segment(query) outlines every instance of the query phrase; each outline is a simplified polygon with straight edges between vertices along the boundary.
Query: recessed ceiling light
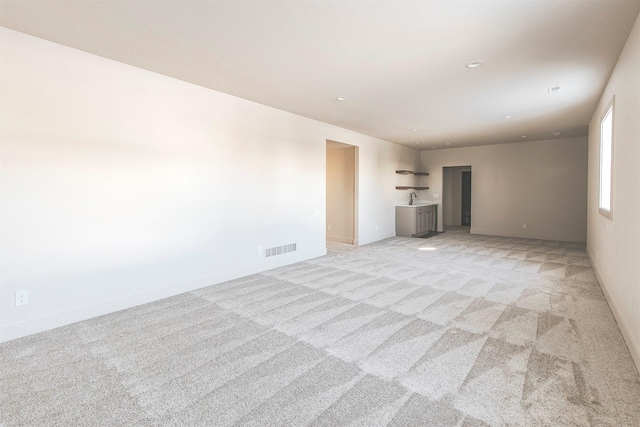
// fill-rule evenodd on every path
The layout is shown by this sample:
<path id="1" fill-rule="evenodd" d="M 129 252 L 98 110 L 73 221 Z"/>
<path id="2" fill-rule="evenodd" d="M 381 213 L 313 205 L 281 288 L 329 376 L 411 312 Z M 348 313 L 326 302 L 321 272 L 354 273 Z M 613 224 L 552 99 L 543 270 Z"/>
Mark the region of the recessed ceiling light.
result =
<path id="1" fill-rule="evenodd" d="M 511 115 L 505 115 L 504 118 L 506 119 L 510 119 L 514 117 Z"/>
<path id="2" fill-rule="evenodd" d="M 525 138 L 526 138 L 526 135 L 523 135 L 520 137 Z"/>
<path id="3" fill-rule="evenodd" d="M 437 147 L 432 147 L 430 148 L 435 149 Z"/>
<path id="4" fill-rule="evenodd" d="M 414 132 L 418 130 L 419 129 L 413 128 L 412 127 L 411 131 Z"/>
<path id="5" fill-rule="evenodd" d="M 418 141 L 416 141 L 415 144 L 419 144 L 418 145 L 422 143 Z"/>
<path id="6" fill-rule="evenodd" d="M 555 132 L 553 132 L 553 135 L 557 136 L 561 135 L 561 132 L 559 131 Z"/>
<path id="7" fill-rule="evenodd" d="M 345 96 L 338 96 L 336 99 L 339 101 L 343 101 L 347 100 L 347 97 Z"/>
<path id="8" fill-rule="evenodd" d="M 484 64 L 480 61 L 475 61 L 468 63 L 465 67 L 470 69 L 477 68 L 483 65 Z"/>
<path id="9" fill-rule="evenodd" d="M 446 145 L 449 146 L 452 144 L 448 142 L 447 141 Z"/>

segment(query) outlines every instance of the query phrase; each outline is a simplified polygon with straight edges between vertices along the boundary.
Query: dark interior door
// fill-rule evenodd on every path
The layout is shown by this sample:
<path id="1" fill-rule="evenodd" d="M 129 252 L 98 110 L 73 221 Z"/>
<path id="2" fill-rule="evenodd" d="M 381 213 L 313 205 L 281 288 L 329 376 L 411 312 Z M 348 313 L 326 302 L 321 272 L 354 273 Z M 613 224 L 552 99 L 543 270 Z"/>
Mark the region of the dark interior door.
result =
<path id="1" fill-rule="evenodd" d="M 462 198 L 461 205 L 462 209 L 461 216 L 461 226 L 471 226 L 471 171 L 462 171 Z"/>

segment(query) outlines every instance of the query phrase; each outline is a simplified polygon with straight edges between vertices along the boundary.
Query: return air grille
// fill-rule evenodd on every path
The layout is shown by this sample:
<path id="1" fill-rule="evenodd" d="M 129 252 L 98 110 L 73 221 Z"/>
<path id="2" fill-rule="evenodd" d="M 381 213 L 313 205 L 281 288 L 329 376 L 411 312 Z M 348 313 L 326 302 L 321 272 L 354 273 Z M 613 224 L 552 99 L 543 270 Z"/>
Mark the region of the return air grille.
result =
<path id="1" fill-rule="evenodd" d="M 269 248 L 268 247 L 265 251 L 265 257 L 270 257 L 287 253 L 297 251 L 297 246 L 296 242 L 295 243 L 290 244 Z"/>

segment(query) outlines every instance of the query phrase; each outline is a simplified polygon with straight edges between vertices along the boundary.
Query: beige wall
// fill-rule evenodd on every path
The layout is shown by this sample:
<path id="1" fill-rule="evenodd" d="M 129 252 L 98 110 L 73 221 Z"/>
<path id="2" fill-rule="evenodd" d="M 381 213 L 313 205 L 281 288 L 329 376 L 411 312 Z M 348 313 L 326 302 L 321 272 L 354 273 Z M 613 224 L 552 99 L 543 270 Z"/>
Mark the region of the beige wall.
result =
<path id="1" fill-rule="evenodd" d="M 395 235 L 396 169 L 416 167 L 419 157 L 418 151 L 140 69 L 0 27 L 0 92 L 1 192 L 0 219 L 0 342 L 316 256 L 326 253 L 326 140 L 335 140 L 359 147 L 359 240 L 364 244 Z M 263 249 L 296 242 L 298 252 L 265 259 Z M 15 307 L 15 291 L 29 290 L 29 305 Z"/>
<path id="2" fill-rule="evenodd" d="M 423 151 L 421 155 L 423 169 L 430 173 L 429 182 L 430 189 L 425 198 L 438 201 L 443 191 L 442 167 L 468 165 L 472 166 L 472 233 L 481 234 L 581 242 L 586 242 L 587 137 L 462 148 Z M 442 230 L 442 205 L 439 209 L 439 229 Z M 523 228 L 523 223 L 527 223 L 527 229 Z"/>
<path id="3" fill-rule="evenodd" d="M 640 18 L 638 18 L 590 122 L 589 136 L 588 221 L 588 252 L 602 287 L 639 370 L 640 366 Z M 613 208 L 611 221 L 598 213 L 600 119 L 606 107 L 615 94 L 614 131 L 613 190 Z"/>
<path id="4" fill-rule="evenodd" d="M 327 175 L 327 206 L 326 210 L 327 220 L 327 239 L 350 244 L 354 244 L 354 233 L 355 173 L 355 147 L 342 144 L 343 145 L 331 145 L 327 147 L 326 171 Z"/>

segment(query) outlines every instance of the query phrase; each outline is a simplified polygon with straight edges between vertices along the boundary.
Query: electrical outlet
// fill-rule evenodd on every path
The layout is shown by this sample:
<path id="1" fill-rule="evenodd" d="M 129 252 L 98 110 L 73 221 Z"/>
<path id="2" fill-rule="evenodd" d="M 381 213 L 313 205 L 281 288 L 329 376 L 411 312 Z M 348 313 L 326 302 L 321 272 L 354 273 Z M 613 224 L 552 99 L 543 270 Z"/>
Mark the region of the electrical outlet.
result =
<path id="1" fill-rule="evenodd" d="M 527 224 L 525 223 L 523 223 L 522 226 L 523 229 L 526 229 L 527 228 Z"/>
<path id="2" fill-rule="evenodd" d="M 28 290 L 24 290 L 20 291 L 17 291 L 15 295 L 15 305 L 18 306 L 24 305 L 28 304 Z"/>
<path id="3" fill-rule="evenodd" d="M 331 225 L 327 225 L 327 230 L 331 231 L 330 230 L 332 229 L 332 226 Z"/>

